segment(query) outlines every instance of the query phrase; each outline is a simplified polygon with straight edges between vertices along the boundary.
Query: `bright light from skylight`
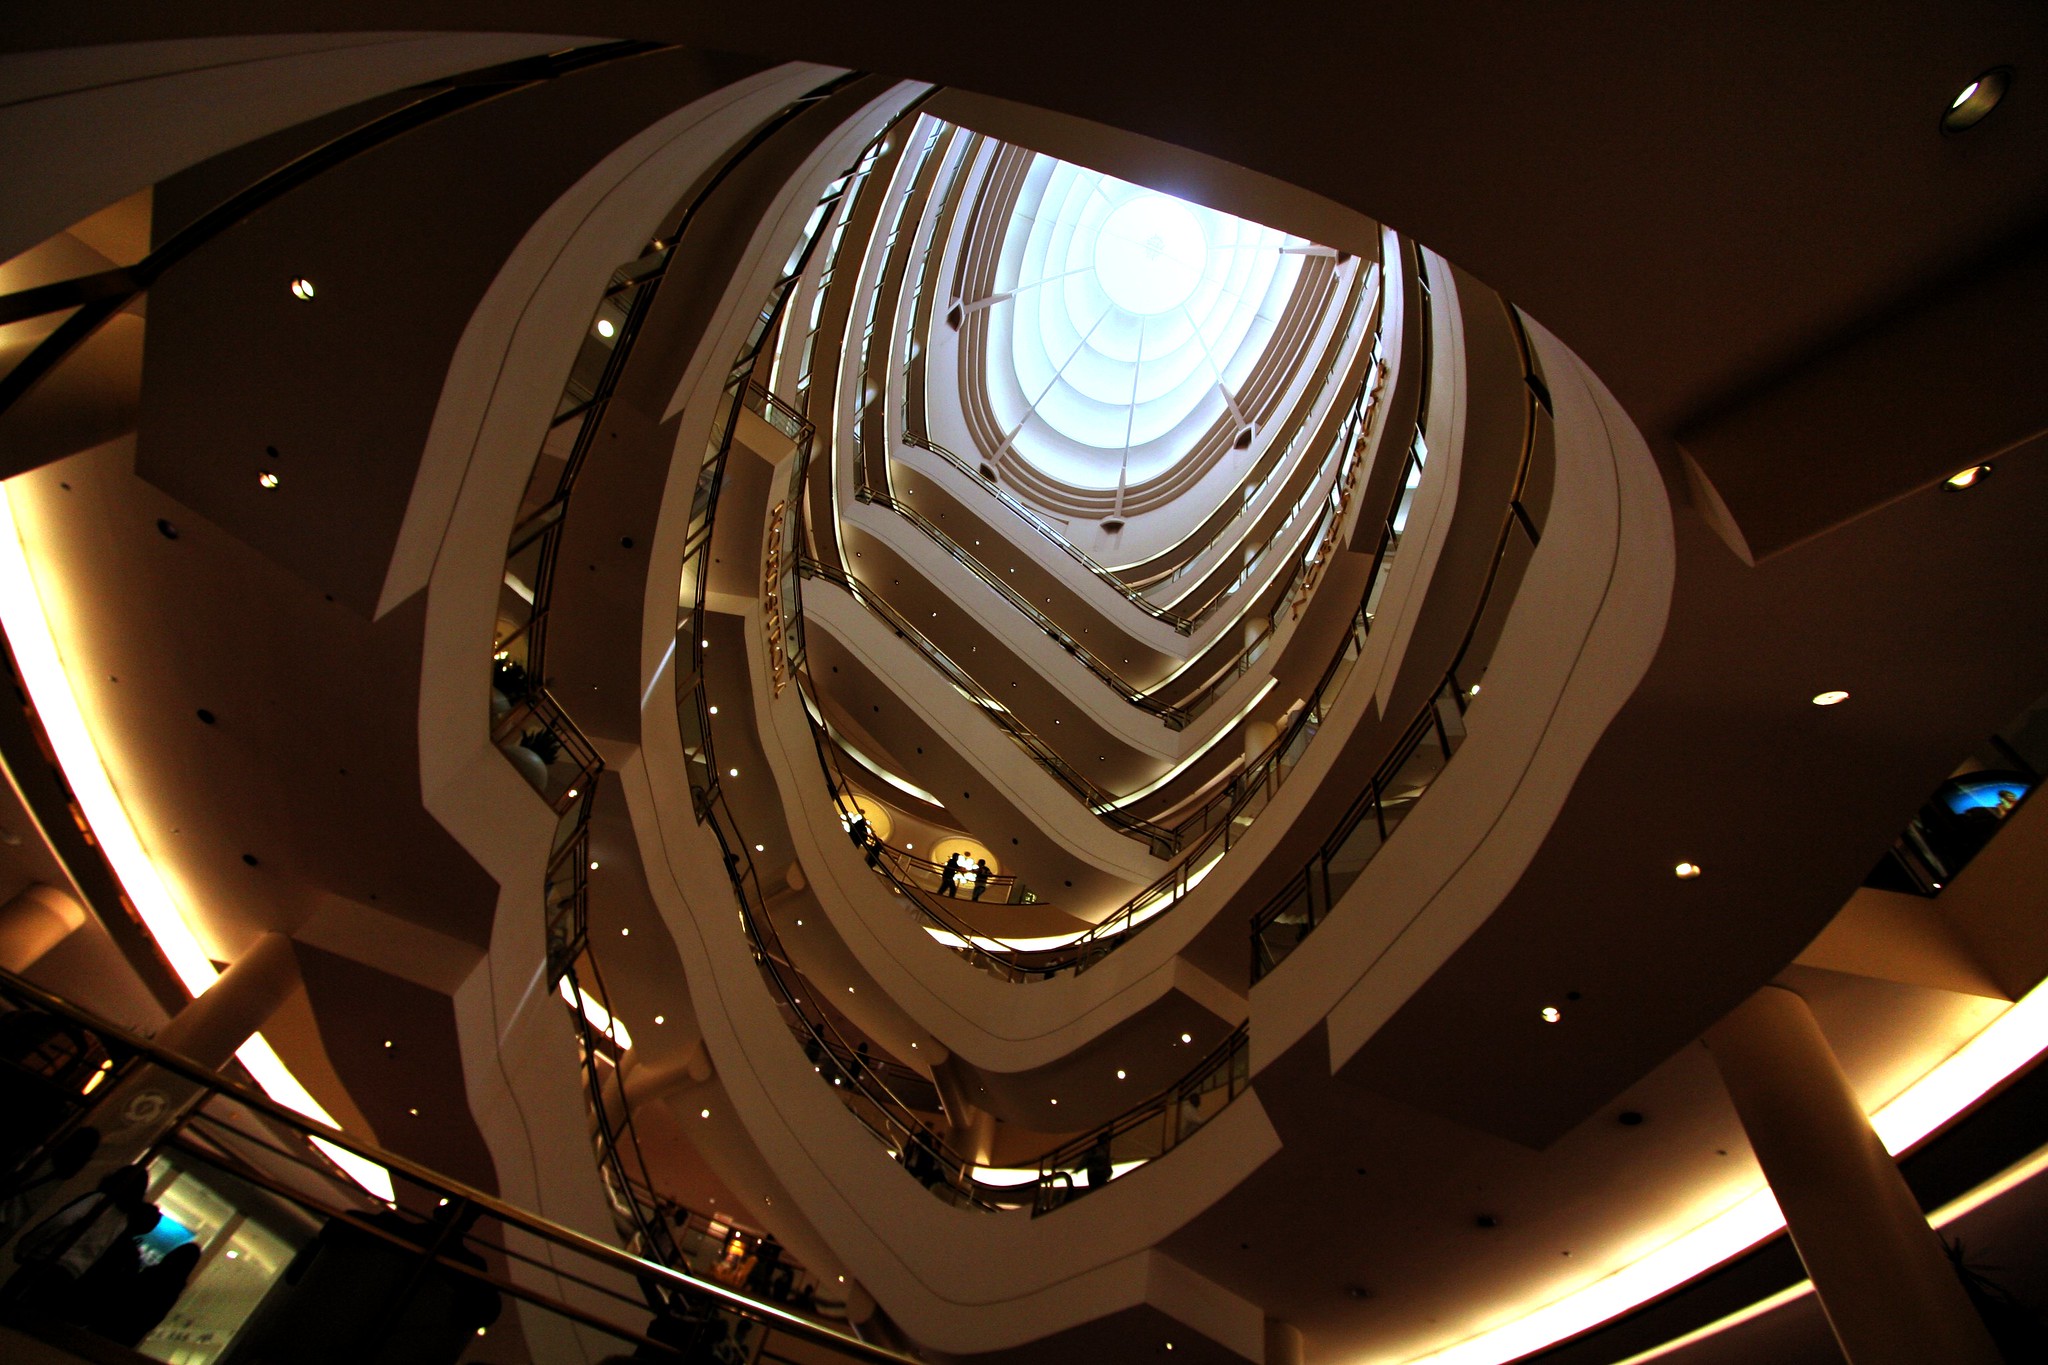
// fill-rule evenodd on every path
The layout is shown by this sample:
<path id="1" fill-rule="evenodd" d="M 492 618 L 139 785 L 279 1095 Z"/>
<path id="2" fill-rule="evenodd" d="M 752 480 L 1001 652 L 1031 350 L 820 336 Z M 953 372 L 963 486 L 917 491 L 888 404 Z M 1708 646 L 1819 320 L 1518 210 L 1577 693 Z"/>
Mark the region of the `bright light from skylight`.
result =
<path id="1" fill-rule="evenodd" d="M 1099 283 L 1114 304 L 1133 315 L 1152 316 L 1177 308 L 1189 298 L 1201 281 L 1209 252 L 1206 239 L 1193 213 L 1183 203 L 1159 194 L 1145 194 L 1127 201 L 1110 213 L 1096 238 L 1093 264 Z"/>

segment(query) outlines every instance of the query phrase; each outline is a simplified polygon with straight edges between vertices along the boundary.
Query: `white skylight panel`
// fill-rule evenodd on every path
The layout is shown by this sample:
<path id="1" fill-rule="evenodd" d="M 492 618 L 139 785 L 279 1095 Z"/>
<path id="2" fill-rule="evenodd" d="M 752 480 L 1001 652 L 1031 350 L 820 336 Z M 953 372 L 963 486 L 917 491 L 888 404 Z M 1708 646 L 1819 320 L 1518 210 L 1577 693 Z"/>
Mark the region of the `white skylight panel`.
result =
<path id="1" fill-rule="evenodd" d="M 1002 247 L 1002 287 L 1016 298 L 990 310 L 989 390 L 994 411 L 1019 454 L 1064 483 L 1097 488 L 1154 477 L 1188 454 L 1199 437 L 1230 410 L 1218 385 L 1240 383 L 1277 331 L 1274 322 L 1299 276 L 1300 256 L 1283 255 L 1280 248 L 1300 241 L 1282 232 L 1040 155 L 1026 172 Z"/>

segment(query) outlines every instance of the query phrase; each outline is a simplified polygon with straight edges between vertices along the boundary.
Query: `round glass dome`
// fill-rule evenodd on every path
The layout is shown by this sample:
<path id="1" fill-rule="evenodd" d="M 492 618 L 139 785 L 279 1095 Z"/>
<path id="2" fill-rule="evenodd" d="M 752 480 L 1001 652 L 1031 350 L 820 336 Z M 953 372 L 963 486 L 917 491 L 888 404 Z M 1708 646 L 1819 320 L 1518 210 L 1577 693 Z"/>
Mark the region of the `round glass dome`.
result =
<path id="1" fill-rule="evenodd" d="M 1146 194 L 1125 201 L 1106 216 L 1095 240 L 1093 263 L 1097 279 L 1112 303 L 1136 316 L 1155 316 L 1184 304 L 1201 281 L 1208 254 L 1208 244 L 1195 217 L 1183 203 L 1157 194 Z"/>
<path id="2" fill-rule="evenodd" d="M 1237 395 L 1271 342 L 1301 271 L 1305 239 L 1041 154 L 1034 157 L 1004 229 L 984 372 L 991 412 L 1017 456 L 1068 487 L 1100 490 L 1143 482 L 1166 472 L 1191 452 L 1200 434 L 1226 414 L 1236 421 Z"/>

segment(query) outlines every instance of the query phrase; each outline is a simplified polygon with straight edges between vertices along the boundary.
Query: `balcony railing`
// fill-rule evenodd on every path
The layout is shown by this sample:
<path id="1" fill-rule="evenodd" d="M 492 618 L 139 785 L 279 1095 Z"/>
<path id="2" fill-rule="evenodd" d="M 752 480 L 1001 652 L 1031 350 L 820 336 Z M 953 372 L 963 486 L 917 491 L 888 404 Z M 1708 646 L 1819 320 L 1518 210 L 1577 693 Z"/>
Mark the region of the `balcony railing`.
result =
<path id="1" fill-rule="evenodd" d="M 802 578 L 827 582 L 841 588 L 920 654 L 985 716 L 1104 822 L 1121 832 L 1144 841 L 1156 857 L 1170 857 L 1178 845 L 1173 832 L 1122 813 L 1117 804 L 1120 798 L 1091 781 L 1011 710 L 886 600 L 851 575 L 805 558 L 798 565 Z"/>
<path id="2" fill-rule="evenodd" d="M 1496 602 L 1493 596 L 1507 574 L 1519 576 L 1541 535 L 1524 502 L 1535 451 L 1544 393 L 1520 320 L 1510 311 L 1523 364 L 1524 432 L 1518 468 L 1476 608 L 1443 679 L 1405 727 L 1397 744 L 1302 869 L 1252 918 L 1250 928 L 1251 980 L 1260 980 L 1305 940 L 1384 846 L 1448 764 L 1465 737 L 1465 716 L 1469 700 L 1478 694 L 1511 594 Z M 1381 544 L 1398 539 L 1413 493 L 1407 484 L 1397 501 Z"/>

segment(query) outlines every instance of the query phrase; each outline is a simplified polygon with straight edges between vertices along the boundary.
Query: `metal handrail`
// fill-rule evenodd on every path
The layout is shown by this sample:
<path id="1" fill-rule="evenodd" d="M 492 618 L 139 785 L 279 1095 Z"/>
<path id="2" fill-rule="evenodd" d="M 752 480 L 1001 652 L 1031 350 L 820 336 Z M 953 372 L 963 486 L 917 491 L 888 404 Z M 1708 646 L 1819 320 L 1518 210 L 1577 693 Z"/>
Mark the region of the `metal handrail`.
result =
<path id="1" fill-rule="evenodd" d="M 1184 729 L 1190 714 L 1181 706 L 1160 702 L 1125 679 L 1120 672 L 1072 636 L 1015 589 L 913 507 L 888 492 L 870 487 L 863 479 L 856 487 L 857 500 L 891 510 L 913 525 L 983 583 L 998 593 L 1006 602 L 1131 705 L 1161 719 L 1172 730 Z"/>
<path id="2" fill-rule="evenodd" d="M 1259 981 L 1305 939 L 1356 879 L 1453 756 L 1463 736 L 1463 718 L 1470 698 L 1477 693 L 1484 668 L 1473 669 L 1467 660 L 1517 533 L 1533 548 L 1541 535 L 1523 502 L 1533 461 L 1538 425 L 1540 382 L 1521 317 L 1511 309 L 1509 313 L 1523 365 L 1524 430 L 1515 480 L 1475 609 L 1443 678 L 1404 729 L 1401 738 L 1302 869 L 1250 919 L 1251 980 Z M 1443 765 L 1430 772 L 1417 773 L 1408 768 L 1432 733 L 1437 739 Z M 1413 792 L 1400 790 L 1404 777 L 1423 779 Z M 1372 817 L 1368 846 L 1359 836 L 1368 816 Z M 1283 923 L 1293 928 L 1292 940 L 1274 930 Z M 1399 534 L 1390 518 L 1387 536 Z"/>
<path id="3" fill-rule="evenodd" d="M 1167 857 L 1179 846 L 1172 831 L 1123 814 L 1116 805 L 1120 798 L 1095 784 L 1065 759 L 1000 700 L 984 688 L 913 623 L 854 576 L 805 557 L 797 561 L 801 577 L 829 582 L 843 589 L 933 665 L 993 723 L 1019 744 L 1031 758 L 1082 800 L 1092 813 L 1121 832 L 1144 839 L 1156 856 Z"/>
<path id="4" fill-rule="evenodd" d="M 306 152 L 240 190 L 177 231 L 135 264 L 0 296 L 0 325 L 69 310 L 71 314 L 0 378 L 0 414 L 6 411 L 172 267 L 267 205 L 332 169 L 418 128 L 508 94 L 597 65 L 663 50 L 666 44 L 629 40 L 607 42 L 514 61 L 413 86 L 414 98 Z"/>
<path id="5" fill-rule="evenodd" d="M 456 1208 L 448 1217 L 486 1215 L 543 1243 L 682 1301 L 710 1301 L 739 1318 L 784 1332 L 857 1360 L 913 1365 L 913 1358 L 842 1332 L 714 1280 L 701 1279 L 552 1222 L 380 1146 L 304 1116 L 177 1053 L 166 1049 L 0 968 L 0 993 L 20 1008 L 30 1008 L 79 1026 L 132 1062 L 146 1062 L 197 1087 L 203 1096 L 231 1102 L 226 1115 L 196 1107 L 175 1133 L 202 1123 L 207 1129 L 190 1142 L 212 1161 L 231 1157 L 209 1134 L 233 1135 L 238 1144 L 317 1172 L 339 1190 L 345 1178 L 309 1145 L 316 1141 L 375 1164 Z M 389 1207 L 362 1194 L 315 1200 L 301 1188 L 246 1165 L 234 1173 L 295 1204 L 313 1209 L 369 1235 L 381 1237 L 383 1230 L 362 1220 L 362 1209 Z M 612 1334 L 662 1350 L 662 1344 L 539 1291 L 487 1274 L 445 1254 L 433 1257 L 439 1266 Z M 278 1147 L 261 1132 L 237 1126 L 232 1115 L 238 1109 L 308 1144 L 295 1151 Z M 551 1264 L 547 1268 L 586 1287 L 607 1292 L 589 1278 Z M 501 1254 L 514 1255 L 510 1247 L 492 1247 Z M 528 1253 L 518 1258 L 537 1264 L 541 1261 Z"/>

